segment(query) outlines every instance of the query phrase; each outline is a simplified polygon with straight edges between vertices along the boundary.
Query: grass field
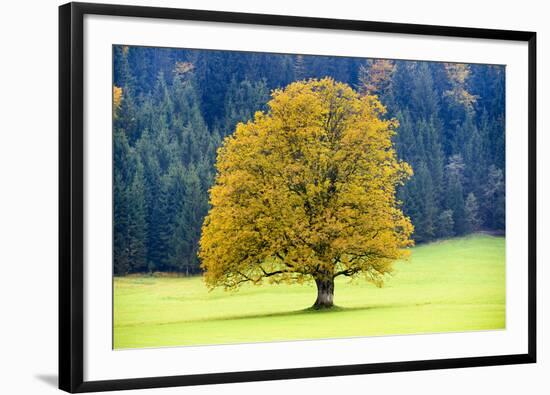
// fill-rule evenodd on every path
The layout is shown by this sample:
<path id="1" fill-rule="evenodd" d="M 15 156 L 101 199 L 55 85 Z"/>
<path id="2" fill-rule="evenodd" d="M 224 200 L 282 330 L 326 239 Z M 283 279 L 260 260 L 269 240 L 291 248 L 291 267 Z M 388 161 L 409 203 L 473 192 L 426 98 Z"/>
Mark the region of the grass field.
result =
<path id="1" fill-rule="evenodd" d="M 338 278 L 335 287 L 335 308 L 328 311 L 312 311 L 308 309 L 316 299 L 315 284 L 244 286 L 237 292 L 227 292 L 220 289 L 209 292 L 200 277 L 131 277 L 114 278 L 114 348 L 131 348 L 308 339 L 436 332 L 500 329 L 505 328 L 505 238 L 483 235 L 477 235 L 428 244 L 414 248 L 411 261 L 395 263 L 395 273 L 381 289 L 360 279 L 350 284 L 348 280 Z"/>

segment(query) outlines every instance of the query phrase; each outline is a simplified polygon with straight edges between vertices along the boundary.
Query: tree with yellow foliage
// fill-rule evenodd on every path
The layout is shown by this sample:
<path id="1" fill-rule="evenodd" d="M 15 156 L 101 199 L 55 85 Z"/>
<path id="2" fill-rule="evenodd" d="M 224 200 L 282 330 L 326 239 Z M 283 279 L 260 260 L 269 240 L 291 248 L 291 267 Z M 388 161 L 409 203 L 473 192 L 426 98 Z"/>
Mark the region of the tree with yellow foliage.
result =
<path id="1" fill-rule="evenodd" d="M 119 107 L 120 107 L 122 100 L 122 88 L 115 85 L 113 85 L 113 115 L 116 119 L 117 112 Z"/>
<path id="2" fill-rule="evenodd" d="M 444 95 L 451 98 L 456 103 L 463 106 L 467 110 L 472 110 L 477 98 L 475 95 L 473 95 L 466 90 L 467 81 L 470 75 L 470 67 L 468 64 L 452 63 L 445 63 L 445 68 L 450 85 L 452 88 L 444 92 Z"/>
<path id="3" fill-rule="evenodd" d="M 395 188 L 413 173 L 408 164 L 397 160 L 391 139 L 397 125 L 396 121 L 381 119 L 385 109 L 374 96 L 360 96 L 347 85 L 327 78 L 292 83 L 283 90 L 274 90 L 266 112 L 257 112 L 253 120 L 238 125 L 234 134 L 227 137 L 218 152 L 216 181 L 210 192 L 211 209 L 203 225 L 199 253 L 206 283 L 210 287 L 222 286 L 230 290 L 246 282 L 260 285 L 265 278 L 273 283 L 315 281 L 318 291 L 314 308 L 333 307 L 334 279 L 339 276 L 356 277 L 360 275 L 380 286 L 386 274 L 391 273 L 393 261 L 407 256 L 413 226 L 408 218 L 404 216 L 395 197 Z"/>
<path id="4" fill-rule="evenodd" d="M 361 65 L 359 69 L 359 75 L 358 77 L 359 81 L 358 88 L 360 93 L 375 95 L 375 94 L 379 96 L 386 93 L 390 87 L 393 74 L 395 70 L 395 64 L 392 60 L 382 59 L 370 59 L 366 65 Z"/>

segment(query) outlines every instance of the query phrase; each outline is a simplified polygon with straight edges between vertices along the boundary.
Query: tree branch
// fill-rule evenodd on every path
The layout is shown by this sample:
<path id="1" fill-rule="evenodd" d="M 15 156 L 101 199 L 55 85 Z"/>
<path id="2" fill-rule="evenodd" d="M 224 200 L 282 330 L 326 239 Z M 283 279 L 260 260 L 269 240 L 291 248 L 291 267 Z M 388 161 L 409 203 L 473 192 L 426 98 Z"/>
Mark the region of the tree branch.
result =
<path id="1" fill-rule="evenodd" d="M 360 269 L 358 268 L 349 268 L 335 273 L 332 278 L 336 278 L 338 276 L 343 275 L 348 277 L 352 276 L 360 271 Z"/>
<path id="2" fill-rule="evenodd" d="M 282 263 L 286 266 L 291 269 L 295 269 L 295 267 L 289 263 L 285 261 L 285 257 L 283 256 L 278 252 L 274 254 L 276 255 L 275 256 L 281 260 L 281 264 Z"/>
<path id="3" fill-rule="evenodd" d="M 236 272 L 240 275 L 240 276 L 244 278 L 236 282 L 235 285 L 237 285 L 248 281 L 252 281 L 253 283 L 257 283 L 258 281 L 258 279 L 255 280 L 244 274 L 239 271 Z"/>
<path id="4" fill-rule="evenodd" d="M 279 270 L 272 272 L 266 272 L 264 268 L 260 265 L 259 267 L 262 271 L 264 275 L 264 277 L 269 277 L 279 274 L 291 273 L 288 271 Z"/>

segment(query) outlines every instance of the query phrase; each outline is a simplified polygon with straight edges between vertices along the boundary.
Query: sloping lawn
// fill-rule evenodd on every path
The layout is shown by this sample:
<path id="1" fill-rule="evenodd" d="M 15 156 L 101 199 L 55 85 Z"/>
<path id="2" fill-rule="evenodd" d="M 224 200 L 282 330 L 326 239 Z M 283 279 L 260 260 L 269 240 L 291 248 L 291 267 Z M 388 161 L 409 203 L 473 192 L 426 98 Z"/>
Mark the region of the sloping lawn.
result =
<path id="1" fill-rule="evenodd" d="M 337 278 L 335 289 L 335 308 L 329 311 L 312 311 L 308 309 L 316 298 L 315 284 L 293 285 L 246 285 L 236 292 L 227 292 L 219 289 L 209 292 L 201 278 L 134 276 L 114 278 L 114 348 L 130 348 L 272 341 L 436 332 L 505 329 L 505 238 L 485 235 L 475 235 L 414 247 L 410 261 L 396 263 L 394 274 L 381 289 L 360 279 L 350 283 L 346 278 Z"/>

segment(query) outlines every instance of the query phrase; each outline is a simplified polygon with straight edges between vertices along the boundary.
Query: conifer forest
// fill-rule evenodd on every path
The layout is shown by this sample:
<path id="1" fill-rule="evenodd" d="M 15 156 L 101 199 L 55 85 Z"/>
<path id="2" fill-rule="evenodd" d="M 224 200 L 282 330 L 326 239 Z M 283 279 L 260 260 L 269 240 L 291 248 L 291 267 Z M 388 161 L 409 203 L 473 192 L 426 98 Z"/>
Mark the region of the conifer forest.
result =
<path id="1" fill-rule="evenodd" d="M 505 67 L 500 65 L 470 64 L 226 51 L 125 46 L 113 46 L 113 254 L 114 274 L 162 272 L 177 272 L 190 275 L 201 273 L 199 246 L 204 220 L 210 210 L 209 193 L 215 181 L 217 153 L 225 137 L 233 134 L 238 123 L 251 121 L 257 111 L 266 111 L 274 90 L 281 89 L 296 81 L 328 78 L 348 85 L 360 95 L 375 95 L 385 108 L 384 119 L 395 119 L 398 124 L 392 139 L 398 159 L 411 165 L 412 176 L 397 188 L 396 197 L 402 211 L 415 228 L 411 237 L 417 245 L 440 239 L 448 239 L 476 232 L 503 235 L 505 231 Z"/>

